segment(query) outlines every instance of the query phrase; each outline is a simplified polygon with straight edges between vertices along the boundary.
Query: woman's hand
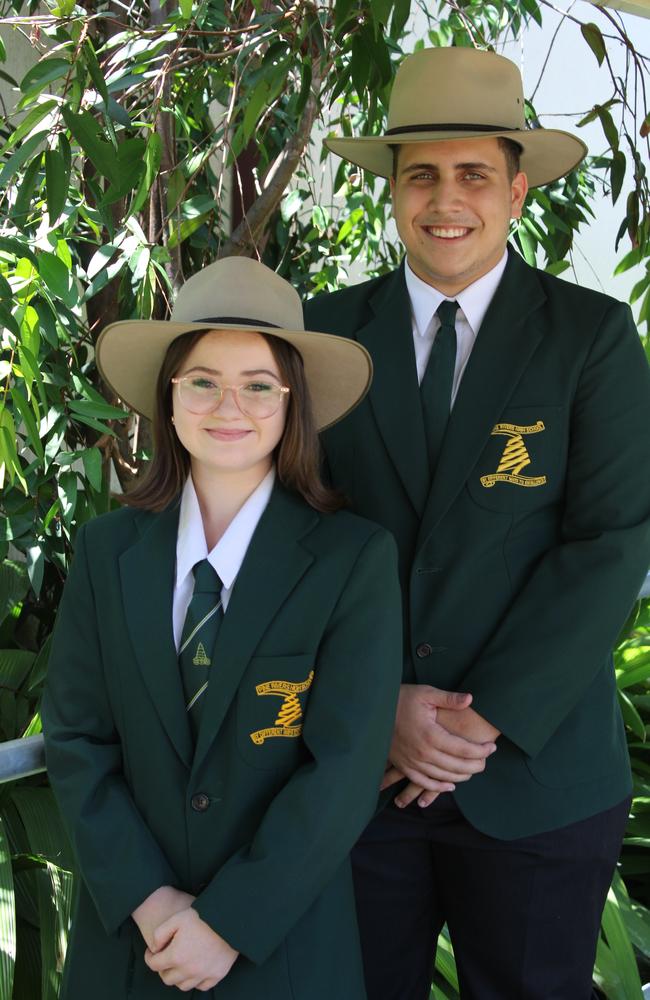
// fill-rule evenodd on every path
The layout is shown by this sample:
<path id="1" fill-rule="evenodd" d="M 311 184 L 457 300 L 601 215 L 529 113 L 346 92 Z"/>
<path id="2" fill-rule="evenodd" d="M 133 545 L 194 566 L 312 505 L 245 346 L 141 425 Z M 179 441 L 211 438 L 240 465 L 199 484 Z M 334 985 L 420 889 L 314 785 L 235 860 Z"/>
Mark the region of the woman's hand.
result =
<path id="1" fill-rule="evenodd" d="M 139 929 L 148 948 L 152 951 L 156 950 L 154 940 L 154 933 L 158 927 L 180 911 L 188 909 L 196 897 L 170 886 L 161 886 L 156 890 L 132 913 L 132 917 Z"/>
<path id="2" fill-rule="evenodd" d="M 156 929 L 153 936 L 155 952 L 148 948 L 145 954 L 145 962 L 151 970 L 157 972 L 165 985 L 175 986 L 184 992 L 194 989 L 205 991 L 213 988 L 227 975 L 239 954 L 205 922 L 201 919 L 196 910 L 190 908 L 177 913 Z"/>

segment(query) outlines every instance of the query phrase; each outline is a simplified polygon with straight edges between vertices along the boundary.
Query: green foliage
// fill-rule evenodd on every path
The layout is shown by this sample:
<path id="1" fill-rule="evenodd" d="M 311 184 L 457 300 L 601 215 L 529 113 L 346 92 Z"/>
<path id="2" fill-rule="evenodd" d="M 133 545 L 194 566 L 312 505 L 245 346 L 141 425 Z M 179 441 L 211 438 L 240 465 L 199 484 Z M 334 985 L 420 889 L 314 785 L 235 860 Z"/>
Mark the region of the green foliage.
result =
<path id="1" fill-rule="evenodd" d="M 382 134 L 395 67 L 404 53 L 427 44 L 494 47 L 540 21 L 547 0 L 464 0 L 433 5 L 420 0 L 341 0 L 278 5 L 254 0 L 177 0 L 159 5 L 51 0 L 44 16 L 37 0 L 0 0 L 0 19 L 18 15 L 34 46 L 34 62 L 22 80 L 13 82 L 0 66 L 0 78 L 16 86 L 16 105 L 0 125 L 0 740 L 39 731 L 38 698 L 46 667 L 48 640 L 79 525 L 112 507 L 111 489 L 129 487 L 149 450 L 147 423 L 127 414 L 102 382 L 94 362 L 94 344 L 102 326 L 122 319 L 163 317 L 183 278 L 223 253 L 258 254 L 305 293 L 334 289 L 346 281 L 351 264 L 370 277 L 397 265 L 401 254 L 390 220 L 388 184 L 326 154 L 309 141 L 319 119 L 332 134 Z M 630 41 L 614 26 L 629 57 L 625 79 L 612 78 L 612 98 L 594 107 L 579 125 L 597 119 L 603 131 L 604 151 L 566 178 L 533 193 L 513 235 L 524 256 L 558 274 L 570 266 L 574 233 L 591 218 L 594 192 L 604 185 L 621 211 L 619 271 L 646 265 L 632 293 L 643 322 L 650 322 L 650 221 L 647 183 L 649 109 L 641 107 L 643 66 Z M 48 791 L 37 778 L 0 790 L 0 994 L 19 997 L 55 996 L 69 903 L 69 857 L 58 825 Z M 617 888 L 612 902 L 638 954 L 647 953 L 648 932 L 642 879 L 648 870 L 648 698 L 643 617 L 639 617 L 617 656 L 621 697 L 635 765 L 638 795 L 621 866 L 632 901 Z M 576 40 L 589 46 L 605 74 L 612 40 L 592 24 L 576 25 Z M 599 952 L 603 984 L 617 996 L 607 962 L 622 947 L 613 915 Z M 439 996 L 455 996 L 453 953 L 446 943 L 440 953 Z M 427 38 L 412 36 L 414 12 L 427 19 Z M 0 44 L 0 65 L 12 36 L 5 24 Z M 43 834 L 48 823 L 57 834 L 51 843 Z M 526 107 L 531 124 L 538 125 L 532 105 Z M 237 223 L 242 199 L 248 216 Z M 632 183 L 624 205 L 620 192 Z"/>
<path id="2" fill-rule="evenodd" d="M 41 776 L 0 785 L 0 994 L 3 998 L 55 1000 L 59 993 L 71 908 L 73 883 L 71 850 L 51 791 Z M 20 647 L 23 623 L 21 614 L 29 587 L 27 572 L 23 566 L 6 560 L 0 566 L 0 742 L 40 733 L 41 725 L 37 708 L 45 675 L 48 642 L 38 654 Z"/>

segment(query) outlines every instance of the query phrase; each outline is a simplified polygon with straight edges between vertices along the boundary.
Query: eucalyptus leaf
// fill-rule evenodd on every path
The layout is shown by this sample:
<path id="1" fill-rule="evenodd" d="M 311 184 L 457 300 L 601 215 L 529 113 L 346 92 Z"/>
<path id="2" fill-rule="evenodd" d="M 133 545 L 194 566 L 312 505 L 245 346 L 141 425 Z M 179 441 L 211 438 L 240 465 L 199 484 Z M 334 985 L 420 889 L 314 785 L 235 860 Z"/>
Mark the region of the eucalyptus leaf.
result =
<path id="1" fill-rule="evenodd" d="M 26 553 L 26 562 L 30 583 L 36 597 L 40 596 L 44 573 L 45 565 L 45 555 L 41 545 L 35 545 L 27 548 Z"/>
<path id="2" fill-rule="evenodd" d="M 102 456 L 100 452 L 96 447 L 89 449 L 85 449 L 82 453 L 82 457 L 85 474 L 92 488 L 99 492 L 102 487 Z"/>
<path id="3" fill-rule="evenodd" d="M 48 134 L 47 131 L 40 131 L 24 142 L 8 159 L 0 171 L 0 190 L 18 172 L 25 162 L 29 159 L 39 146 L 43 144 Z M 8 243 L 6 236 L 3 241 L 6 247 Z"/>
<path id="4" fill-rule="evenodd" d="M 17 196 L 11 214 L 12 218 L 20 229 L 24 227 L 30 214 L 35 187 L 41 171 L 42 154 L 39 150 L 27 166 L 20 183 Z"/>
<path id="5" fill-rule="evenodd" d="M 70 409 L 73 413 L 89 417 L 93 417 L 101 420 L 106 419 L 125 420 L 129 415 L 123 410 L 108 403 L 87 399 L 71 399 L 68 404 Z"/>
<path id="6" fill-rule="evenodd" d="M 66 305 L 74 305 L 77 300 L 76 292 L 72 281 L 72 277 L 65 265 L 56 254 L 44 251 L 38 256 L 38 269 L 43 280 L 54 297 L 61 299 Z"/>
<path id="7" fill-rule="evenodd" d="M 22 394 L 17 385 L 11 391 L 12 402 L 20 414 L 21 419 L 27 433 L 30 446 L 40 459 L 44 460 L 44 449 L 38 432 L 37 423 L 29 404 Z"/>
<path id="8" fill-rule="evenodd" d="M 597 25 L 592 22 L 581 25 L 581 32 L 596 57 L 599 65 L 602 65 L 606 54 L 606 48 L 602 33 Z"/>
<path id="9" fill-rule="evenodd" d="M 5 145 L 0 150 L 0 155 L 4 155 L 21 140 L 32 132 L 33 128 L 43 120 L 52 110 L 58 106 L 58 101 L 51 99 L 38 105 L 25 115 L 20 124 L 9 137 Z"/>
<path id="10" fill-rule="evenodd" d="M 21 81 L 20 88 L 23 93 L 28 93 L 36 88 L 43 89 L 47 84 L 59 79 L 69 72 L 71 65 L 69 61 L 58 57 L 50 57 L 42 60 L 32 67 L 26 74 Z"/>
<path id="11" fill-rule="evenodd" d="M 117 156 L 113 146 L 105 140 L 98 125 L 90 113 L 86 111 L 76 114 L 69 108 L 64 105 L 62 109 L 62 115 L 71 133 L 100 174 L 106 177 L 114 184 L 119 184 L 120 180 Z"/>
<path id="12" fill-rule="evenodd" d="M 72 471 L 68 471 L 62 473 L 59 477 L 57 486 L 61 515 L 66 525 L 70 525 L 74 516 L 77 501 L 78 489 L 77 473 Z"/>
<path id="13" fill-rule="evenodd" d="M 52 223 L 56 221 L 63 210 L 67 197 L 70 178 L 69 173 L 69 168 L 62 155 L 58 150 L 51 149 L 46 151 L 45 156 L 47 203 L 49 216 Z"/>

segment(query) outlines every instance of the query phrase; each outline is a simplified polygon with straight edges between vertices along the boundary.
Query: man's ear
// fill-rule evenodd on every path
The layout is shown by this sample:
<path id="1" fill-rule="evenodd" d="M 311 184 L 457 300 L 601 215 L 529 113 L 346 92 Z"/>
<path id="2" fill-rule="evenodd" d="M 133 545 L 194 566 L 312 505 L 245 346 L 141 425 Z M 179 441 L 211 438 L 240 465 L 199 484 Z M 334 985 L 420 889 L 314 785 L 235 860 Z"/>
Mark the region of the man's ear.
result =
<path id="1" fill-rule="evenodd" d="M 511 218 L 516 219 L 521 217 L 525 200 L 528 190 L 528 182 L 526 173 L 520 171 L 515 176 L 511 184 Z"/>

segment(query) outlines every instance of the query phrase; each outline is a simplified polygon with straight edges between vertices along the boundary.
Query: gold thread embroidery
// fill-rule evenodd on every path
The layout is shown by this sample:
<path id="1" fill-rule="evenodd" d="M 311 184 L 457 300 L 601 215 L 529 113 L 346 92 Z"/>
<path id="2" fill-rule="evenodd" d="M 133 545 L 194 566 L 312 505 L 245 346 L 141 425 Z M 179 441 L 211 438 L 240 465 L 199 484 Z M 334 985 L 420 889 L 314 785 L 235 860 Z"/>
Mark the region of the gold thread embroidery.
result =
<path id="1" fill-rule="evenodd" d="M 302 730 L 302 724 L 294 727 L 289 728 L 271 727 L 254 732 L 250 734 L 252 741 L 257 745 L 262 745 L 266 739 L 274 737 L 298 737 Z"/>
<path id="2" fill-rule="evenodd" d="M 265 695 L 269 694 L 280 695 L 287 693 L 301 693 L 309 689 L 313 680 L 314 672 L 312 670 L 305 681 L 301 682 L 277 681 L 271 681 L 260 684 L 256 686 L 256 691 L 258 695 Z"/>
<path id="3" fill-rule="evenodd" d="M 545 426 L 542 420 L 538 420 L 534 425 L 523 426 L 507 423 L 497 423 L 492 430 L 492 435 L 503 435 L 510 439 L 506 444 L 496 473 L 480 476 L 480 482 L 486 489 L 494 486 L 496 482 L 505 482 L 524 487 L 533 487 L 545 484 L 547 480 L 545 475 L 535 477 L 523 476 L 519 473 L 526 467 L 532 463 L 522 435 L 534 434 L 545 430 Z"/>
<path id="4" fill-rule="evenodd" d="M 192 661 L 194 665 L 208 666 L 211 664 L 211 660 L 207 655 L 204 645 L 200 642 L 199 643 Z"/>
<path id="5" fill-rule="evenodd" d="M 304 682 L 294 682 L 278 680 L 265 682 L 256 686 L 256 692 L 258 696 L 273 695 L 281 697 L 283 701 L 273 726 L 250 733 L 251 740 L 257 745 L 262 745 L 266 739 L 274 737 L 298 737 L 302 730 L 302 724 L 294 725 L 302 716 L 303 712 L 298 695 L 308 690 L 313 680 L 314 674 L 312 669 Z"/>

